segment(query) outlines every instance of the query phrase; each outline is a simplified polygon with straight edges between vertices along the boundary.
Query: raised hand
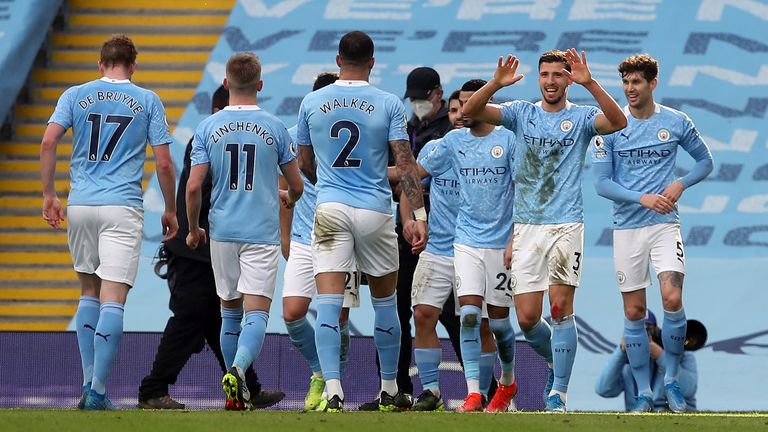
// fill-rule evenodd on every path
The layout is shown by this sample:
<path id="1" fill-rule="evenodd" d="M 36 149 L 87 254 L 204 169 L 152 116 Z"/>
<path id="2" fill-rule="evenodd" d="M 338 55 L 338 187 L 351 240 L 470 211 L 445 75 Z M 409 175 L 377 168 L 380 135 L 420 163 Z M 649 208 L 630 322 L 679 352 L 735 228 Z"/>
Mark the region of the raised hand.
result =
<path id="1" fill-rule="evenodd" d="M 524 78 L 523 75 L 518 75 L 517 71 L 519 64 L 519 60 L 514 56 L 510 54 L 505 61 L 501 55 L 498 60 L 498 66 L 493 76 L 492 80 L 502 87 L 512 85 Z"/>
<path id="2" fill-rule="evenodd" d="M 572 68 L 570 72 L 563 68 L 563 73 L 572 81 L 581 85 L 585 85 L 592 81 L 591 71 L 589 69 L 585 53 L 583 50 L 580 57 L 575 48 L 572 48 L 567 50 L 565 54 L 568 60 L 568 65 Z"/>

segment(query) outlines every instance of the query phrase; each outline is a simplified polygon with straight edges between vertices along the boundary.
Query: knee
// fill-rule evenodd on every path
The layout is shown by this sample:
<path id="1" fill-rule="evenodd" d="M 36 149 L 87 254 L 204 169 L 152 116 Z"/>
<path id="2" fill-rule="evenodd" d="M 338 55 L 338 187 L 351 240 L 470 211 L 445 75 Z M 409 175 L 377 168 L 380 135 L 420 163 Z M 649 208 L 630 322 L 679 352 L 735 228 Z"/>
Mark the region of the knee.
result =
<path id="1" fill-rule="evenodd" d="M 682 298 L 681 291 L 677 291 L 667 294 L 663 299 L 663 304 L 664 310 L 672 312 L 680 310 L 682 307 Z"/>
<path id="2" fill-rule="evenodd" d="M 541 319 L 541 317 L 534 314 L 518 314 L 518 323 L 523 331 L 525 332 L 529 331 L 539 323 Z"/>
<path id="3" fill-rule="evenodd" d="M 300 320 L 306 316 L 307 310 L 302 308 L 293 306 L 287 307 L 286 308 L 284 304 L 283 314 L 283 318 L 285 322 L 291 322 L 295 321 Z"/>
<path id="4" fill-rule="evenodd" d="M 422 328 L 435 327 L 439 314 L 426 309 L 425 308 L 417 307 L 413 312 L 415 324 L 418 329 Z"/>
<path id="5" fill-rule="evenodd" d="M 646 313 L 646 309 L 645 305 L 641 304 L 625 304 L 624 310 L 625 316 L 628 320 L 636 321 L 645 318 Z"/>

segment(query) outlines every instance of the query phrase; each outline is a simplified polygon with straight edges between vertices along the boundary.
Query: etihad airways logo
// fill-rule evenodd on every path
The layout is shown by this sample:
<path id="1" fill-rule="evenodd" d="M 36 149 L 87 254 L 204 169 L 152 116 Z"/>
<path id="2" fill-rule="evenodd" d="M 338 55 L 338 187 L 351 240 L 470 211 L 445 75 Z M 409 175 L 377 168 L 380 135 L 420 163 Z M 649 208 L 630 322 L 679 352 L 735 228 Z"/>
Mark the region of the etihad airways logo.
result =
<path id="1" fill-rule="evenodd" d="M 536 137 L 524 134 L 524 139 L 527 144 L 532 146 L 547 147 L 569 147 L 574 145 L 575 141 L 573 138 L 556 139 L 548 138 Z"/>

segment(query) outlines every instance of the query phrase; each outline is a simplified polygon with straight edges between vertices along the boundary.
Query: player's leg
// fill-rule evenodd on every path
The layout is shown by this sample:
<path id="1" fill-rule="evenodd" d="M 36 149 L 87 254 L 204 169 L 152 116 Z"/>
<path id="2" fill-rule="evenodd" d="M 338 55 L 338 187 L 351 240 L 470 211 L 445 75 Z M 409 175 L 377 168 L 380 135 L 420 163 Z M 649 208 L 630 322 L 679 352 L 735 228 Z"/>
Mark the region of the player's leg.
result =
<path id="1" fill-rule="evenodd" d="M 291 242 L 289 258 L 284 272 L 283 295 L 283 317 L 291 342 L 309 365 L 312 372 L 309 389 L 305 397 L 304 410 L 308 411 L 316 408 L 319 403 L 325 384 L 322 373 L 315 343 L 315 330 L 306 318 L 310 303 L 316 289 L 314 279 L 311 246 L 305 245 L 295 242 Z"/>
<path id="2" fill-rule="evenodd" d="M 487 317 L 487 306 L 480 326 L 481 349 L 480 366 L 480 390 L 486 401 L 490 400 L 496 389 L 494 371 L 497 355 L 496 342 L 493 333 L 490 329 L 489 319 Z"/>
<path id="3" fill-rule="evenodd" d="M 75 316 L 76 332 L 83 376 L 83 392 L 77 407 L 83 410 L 88 392 L 91 386 L 93 371 L 95 330 L 99 317 L 100 304 L 99 300 L 101 280 L 95 273 L 99 265 L 98 248 L 98 221 L 96 208 L 91 206 L 68 206 L 68 224 L 67 231 L 69 248 L 71 252 L 74 269 L 77 274 L 81 288 L 81 296 Z"/>
<path id="4" fill-rule="evenodd" d="M 510 285 L 514 294 L 514 303 L 517 319 L 526 340 L 531 348 L 547 362 L 547 381 L 544 388 L 543 397 L 546 402 L 554 382 L 553 359 L 551 341 L 551 329 L 549 324 L 542 316 L 542 307 L 544 295 L 548 288 L 548 263 L 544 254 L 532 252 L 546 250 L 547 240 L 543 227 L 539 225 L 521 224 L 515 224 L 510 275 Z"/>
<path id="5" fill-rule="evenodd" d="M 240 257 L 240 244 L 232 242 L 226 242 L 211 240 L 210 245 L 211 261 L 216 287 L 216 292 L 220 300 L 222 321 L 220 333 L 220 346 L 227 371 L 233 366 L 242 327 L 243 309 L 243 296 L 238 290 L 238 282 L 241 276 Z M 244 410 L 248 408 L 247 404 L 248 398 L 244 398 L 242 386 L 230 379 L 222 379 L 222 388 L 226 394 L 225 410 Z M 227 378 L 227 372 L 223 376 Z"/>
<path id="6" fill-rule="evenodd" d="M 345 273 L 345 290 L 342 311 L 339 318 L 340 326 L 340 372 L 342 376 L 345 373 L 349 357 L 350 339 L 349 313 L 351 308 L 360 308 L 360 302 L 359 294 L 362 274 L 358 271 L 354 271 Z"/>
<path id="7" fill-rule="evenodd" d="M 489 249 L 484 251 L 484 260 L 486 267 L 486 286 L 485 301 L 487 305 L 489 321 L 489 326 L 495 337 L 497 350 L 501 365 L 502 373 L 497 390 L 493 399 L 488 403 L 487 412 L 507 412 L 517 392 L 517 385 L 514 374 L 515 358 L 515 333 L 510 321 L 509 310 L 514 305 L 511 281 L 503 260 L 503 249 Z"/>
<path id="8" fill-rule="evenodd" d="M 624 330 L 623 334 L 625 350 L 630 366 L 633 379 L 637 386 L 637 399 L 633 404 L 630 410 L 634 412 L 649 412 L 653 407 L 653 397 L 650 381 L 650 347 L 648 334 L 646 330 L 646 288 L 650 286 L 649 261 L 650 242 L 647 236 L 648 232 L 644 227 L 639 229 L 614 230 L 614 259 L 617 282 L 622 295 L 624 314 Z"/>
<path id="9" fill-rule="evenodd" d="M 343 410 L 344 393 L 341 384 L 340 352 L 341 348 L 340 319 L 344 298 L 346 272 L 355 271 L 354 250 L 354 240 L 352 233 L 351 207 L 335 203 L 322 203 L 317 206 L 313 231 L 313 246 L 315 279 L 317 290 L 317 314 L 315 330 L 315 339 L 318 356 L 329 397 L 326 411 L 337 412 Z"/>
<path id="10" fill-rule="evenodd" d="M 421 411 L 442 411 L 444 407 L 439 385 L 442 351 L 436 330 L 436 325 L 446 300 L 453 297 L 455 279 L 452 258 L 434 255 L 428 252 L 422 252 L 414 274 L 411 295 L 411 302 L 414 306 L 414 318 L 416 330 L 414 354 L 419 376 L 423 390 L 414 404 L 414 410 Z"/>
<path id="11" fill-rule="evenodd" d="M 92 384 L 84 409 L 102 410 L 115 408 L 106 396 L 106 383 L 116 357 L 123 330 L 124 305 L 129 290 L 136 278 L 143 231 L 143 210 L 135 208 L 118 206 L 95 207 L 97 214 L 97 225 L 99 230 L 98 245 L 99 265 L 95 273 L 101 279 L 99 320 L 96 326 L 94 342 L 94 359 Z"/>
<path id="12" fill-rule="evenodd" d="M 249 403 L 251 399 L 251 393 L 244 384 L 245 380 L 245 372 L 259 356 L 264 342 L 272 298 L 274 294 L 278 265 L 279 247 L 275 245 L 259 244 L 246 244 L 240 244 L 238 253 L 240 270 L 240 277 L 237 283 L 237 291 L 243 294 L 244 321 L 243 326 L 238 342 L 238 346 L 232 366 L 229 373 L 225 375 L 222 384 L 231 387 L 237 385 L 241 397 Z M 228 396 L 233 397 L 230 390 Z"/>
<path id="13" fill-rule="evenodd" d="M 679 225 L 675 224 L 661 224 L 652 226 L 654 242 L 651 251 L 651 260 L 658 275 L 664 310 L 664 315 L 662 331 L 664 354 L 663 360 L 666 368 L 664 381 L 668 405 L 673 412 L 684 412 L 687 408 L 677 380 L 680 365 L 684 350 L 684 344 L 687 328 L 687 320 L 682 301 L 682 294 L 685 271 L 685 255 Z"/>
<path id="14" fill-rule="evenodd" d="M 484 403 L 480 388 L 480 359 L 481 355 L 480 326 L 482 318 L 482 309 L 486 288 L 486 276 L 485 265 L 479 249 L 456 244 L 454 244 L 454 263 L 456 278 L 456 284 L 460 307 L 461 339 L 461 349 L 464 366 L 464 372 L 467 385 L 467 395 L 462 405 L 455 410 L 461 412 L 471 412 L 482 411 Z"/>
<path id="15" fill-rule="evenodd" d="M 401 328 L 398 313 L 396 288 L 398 275 L 398 246 L 392 215 L 363 209 L 351 209 L 354 216 L 354 251 L 361 271 L 367 275 L 375 315 L 374 320 L 374 337 L 381 368 L 381 388 L 378 407 L 382 411 L 390 411 L 411 409 L 412 397 L 400 391 L 397 382 L 398 366 L 401 344 Z"/>
<path id="16" fill-rule="evenodd" d="M 549 296 L 552 320 L 552 334 L 553 368 L 555 375 L 554 383 L 547 402 L 547 410 L 554 412 L 565 412 L 567 400 L 567 390 L 577 350 L 577 331 L 573 306 L 573 301 L 576 288 L 579 284 L 582 269 L 584 229 L 582 223 L 569 223 L 547 227 L 551 247 L 548 248 L 549 282 Z"/>

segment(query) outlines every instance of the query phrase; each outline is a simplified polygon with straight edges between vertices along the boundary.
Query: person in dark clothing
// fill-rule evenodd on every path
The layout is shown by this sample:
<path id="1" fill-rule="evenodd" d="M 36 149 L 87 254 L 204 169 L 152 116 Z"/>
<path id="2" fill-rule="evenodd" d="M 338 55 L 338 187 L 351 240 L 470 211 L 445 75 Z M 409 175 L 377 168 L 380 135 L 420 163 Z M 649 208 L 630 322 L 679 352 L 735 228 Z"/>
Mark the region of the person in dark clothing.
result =
<path id="1" fill-rule="evenodd" d="M 440 138 L 454 127 L 448 116 L 448 104 L 443 98 L 443 90 L 438 72 L 429 67 L 418 67 L 410 72 L 407 78 L 405 98 L 410 100 L 413 115 L 407 124 L 407 131 L 415 158 L 427 142 Z M 401 327 L 401 345 L 398 366 L 397 385 L 402 392 L 412 395 L 413 385 L 409 373 L 412 357 L 413 340 L 410 321 L 412 316 L 411 291 L 413 276 L 419 256 L 412 253 L 411 246 L 403 237 L 401 220 L 397 214 L 396 232 L 398 236 L 399 268 L 396 293 L 398 314 Z M 460 323 L 455 313 L 455 299 L 450 295 L 444 306 L 440 321 L 446 329 L 457 357 L 461 360 L 459 336 Z M 378 410 L 378 400 L 361 404 L 360 410 Z M 393 184 L 393 196 L 396 201 L 401 194 L 398 184 Z M 429 212 L 429 190 L 424 190 L 425 209 Z"/>
<path id="2" fill-rule="evenodd" d="M 167 278 L 171 296 L 169 306 L 174 315 L 169 318 L 159 345 L 150 374 L 143 379 L 139 388 L 138 407 L 150 409 L 182 409 L 186 406 L 169 397 L 168 387 L 176 382 L 178 375 L 192 354 L 203 351 L 206 341 L 214 353 L 223 373 L 227 371 L 220 343 L 221 318 L 220 311 L 220 301 L 216 291 L 208 244 L 201 244 L 195 251 L 186 246 L 185 240 L 188 230 L 186 207 L 186 185 L 190 170 L 190 158 L 192 139 L 185 150 L 183 169 L 180 176 L 177 197 L 177 217 L 179 221 L 179 234 L 163 245 L 160 254 L 161 262 L 167 261 Z M 246 373 L 246 383 L 252 394 L 251 404 L 257 409 L 274 405 L 284 398 L 284 393 L 277 391 L 263 391 L 256 375 L 251 366 Z M 210 174 L 204 182 L 200 226 L 208 231 L 208 216 L 212 184 Z M 228 105 L 228 92 L 222 85 L 214 94 L 212 100 L 212 113 L 216 112 Z"/>

